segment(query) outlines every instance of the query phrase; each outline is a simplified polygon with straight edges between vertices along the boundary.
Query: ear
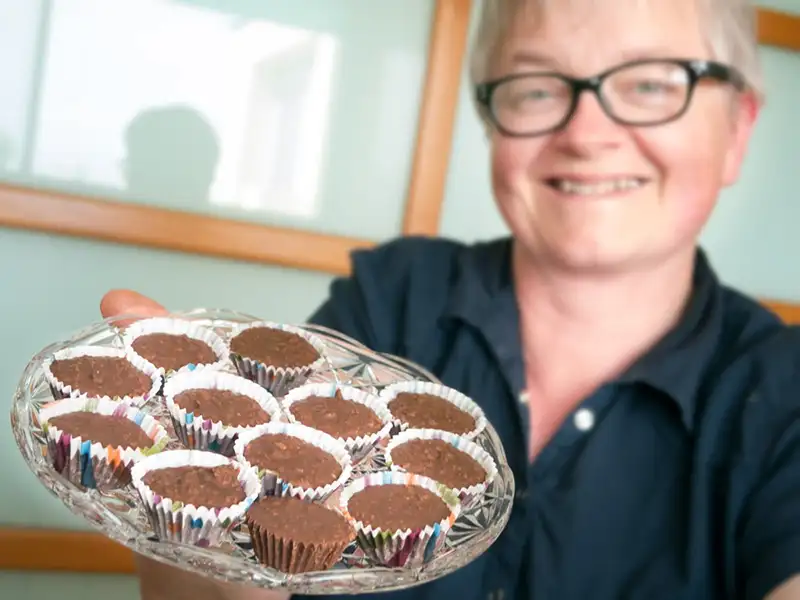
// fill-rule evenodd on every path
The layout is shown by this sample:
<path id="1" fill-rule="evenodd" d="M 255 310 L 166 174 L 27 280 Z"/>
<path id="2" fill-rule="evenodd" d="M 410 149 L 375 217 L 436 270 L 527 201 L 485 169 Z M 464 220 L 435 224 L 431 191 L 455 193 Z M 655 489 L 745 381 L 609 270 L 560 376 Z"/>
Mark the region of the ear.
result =
<path id="1" fill-rule="evenodd" d="M 752 92 L 747 92 L 738 95 L 733 101 L 731 113 L 731 131 L 730 144 L 725 158 L 723 184 L 728 187 L 738 180 L 744 159 L 754 127 L 762 105 L 756 94 Z"/>

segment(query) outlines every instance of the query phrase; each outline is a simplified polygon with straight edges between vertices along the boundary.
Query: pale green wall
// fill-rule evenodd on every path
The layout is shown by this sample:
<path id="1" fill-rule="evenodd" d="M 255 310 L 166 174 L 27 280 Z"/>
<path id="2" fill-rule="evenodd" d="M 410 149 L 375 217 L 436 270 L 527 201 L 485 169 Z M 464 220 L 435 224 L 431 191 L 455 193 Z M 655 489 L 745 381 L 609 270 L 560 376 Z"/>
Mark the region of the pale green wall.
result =
<path id="1" fill-rule="evenodd" d="M 132 576 L 107 576 L 103 575 L 89 576 L 79 574 L 20 572 L 0 571 L 0 597 L 10 600 L 48 600 L 56 598 L 60 600 L 96 600 L 110 598 L 117 600 L 135 600 L 139 598 L 138 581 Z"/>
<path id="2" fill-rule="evenodd" d="M 45 235 L 0 229 L 0 380 L 0 413 L 8 415 L 11 393 L 28 358 L 42 346 L 97 318 L 97 302 L 104 291 L 113 287 L 130 287 L 154 296 L 171 307 L 228 306 L 276 320 L 301 321 L 324 298 L 330 276 Z M 800 160 L 800 118 L 796 109 L 800 102 L 800 56 L 765 49 L 769 98 L 741 184 L 727 194 L 704 239 L 723 277 L 752 293 L 800 301 L 800 251 L 800 238 L 796 234 L 800 213 L 796 191 Z M 505 231 L 491 203 L 486 172 L 486 147 L 464 87 L 458 112 L 455 145 L 448 181 L 441 233 L 466 240 L 484 238 Z M 22 461 L 6 426 L 7 435 L 0 437 L 0 482 L 0 522 L 45 527 L 88 528 L 41 487 Z M 58 590 L 59 597 L 104 597 L 135 598 L 137 586 L 128 579 L 57 575 L 47 576 L 0 572 L 0 596 L 27 599 L 43 598 Z M 771 5 L 800 13 L 800 0 L 784 0 Z"/>

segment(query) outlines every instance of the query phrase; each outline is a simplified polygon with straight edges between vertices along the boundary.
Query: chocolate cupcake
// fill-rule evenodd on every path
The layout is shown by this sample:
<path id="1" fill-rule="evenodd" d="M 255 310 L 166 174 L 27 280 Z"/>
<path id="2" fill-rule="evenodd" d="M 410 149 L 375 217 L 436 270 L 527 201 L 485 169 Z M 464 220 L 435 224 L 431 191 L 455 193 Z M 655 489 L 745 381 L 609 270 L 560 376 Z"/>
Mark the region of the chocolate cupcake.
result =
<path id="1" fill-rule="evenodd" d="M 284 399 L 283 408 L 290 422 L 299 423 L 324 432 L 341 441 L 356 462 L 369 453 L 381 439 L 387 437 L 392 426 L 392 416 L 378 397 L 356 388 L 347 386 L 338 386 L 334 383 L 316 383 L 302 386 L 291 391 Z"/>
<path id="2" fill-rule="evenodd" d="M 246 520 L 251 536 L 256 557 L 262 565 L 290 574 L 328 570 L 336 564 L 349 544 L 355 539 L 355 531 L 350 522 L 337 511 L 317 503 L 305 502 L 297 498 L 272 496 L 263 498 L 254 503 L 248 511 Z"/>
<path id="3" fill-rule="evenodd" d="M 451 488 L 458 496 L 463 507 L 470 504 L 482 495 L 497 473 L 496 465 L 491 455 L 479 446 L 463 437 L 439 430 L 421 430 L 409 429 L 393 438 L 387 447 L 385 454 L 386 464 L 393 470 L 403 471 L 428 477 Z"/>
<path id="4" fill-rule="evenodd" d="M 444 544 L 445 536 L 460 513 L 460 505 L 456 497 L 450 489 L 426 477 L 392 471 L 371 474 L 355 480 L 344 489 L 340 498 L 340 506 L 343 513 L 356 527 L 358 544 L 368 558 L 378 564 L 389 567 L 416 567 L 428 562 Z"/>
<path id="5" fill-rule="evenodd" d="M 140 357 L 151 364 L 168 377 L 176 373 L 200 370 L 220 370 L 227 360 L 228 350 L 226 344 L 217 334 L 190 321 L 170 318 L 153 318 L 136 321 L 124 331 L 123 342 L 131 355 Z"/>
<path id="6" fill-rule="evenodd" d="M 215 451 L 226 456 L 233 456 L 236 437 L 243 432 L 281 417 L 281 407 L 277 400 L 263 388 L 248 380 L 233 374 L 207 370 L 175 374 L 164 386 L 164 398 L 177 436 L 183 445 L 190 449 Z"/>
<path id="7" fill-rule="evenodd" d="M 168 433 L 154 418 L 127 404 L 104 399 L 79 397 L 66 399 L 44 406 L 40 411 L 38 417 L 47 440 L 47 454 L 56 471 L 73 483 L 88 488 L 111 489 L 127 485 L 131 480 L 131 469 L 135 461 L 162 451 L 169 441 Z"/>
<path id="8" fill-rule="evenodd" d="M 343 443 L 324 433 L 298 424 L 270 423 L 241 434 L 235 445 L 236 457 L 243 465 L 254 466 L 262 482 L 262 495 L 292 496 L 305 500 L 323 501 L 344 485 L 351 473 L 351 459 Z"/>
<path id="9" fill-rule="evenodd" d="M 64 349 L 55 353 L 43 366 L 43 372 L 55 399 L 84 396 L 122 402 L 139 407 L 156 395 L 160 389 L 162 381 L 160 373 L 150 364 L 140 358 L 128 356 L 124 350 L 115 348 L 98 346 L 82 346 Z"/>
<path id="10" fill-rule="evenodd" d="M 292 388 L 304 383 L 312 373 L 324 364 L 323 352 L 324 346 L 320 339 L 300 328 L 268 322 L 256 322 L 240 326 L 233 331 L 230 341 L 230 357 L 238 372 L 266 388 L 276 396 L 282 396 Z"/>
<path id="11" fill-rule="evenodd" d="M 216 453 L 191 450 L 171 450 L 147 458 L 135 464 L 131 472 L 133 484 L 143 503 L 149 520 L 158 539 L 206 547 L 219 545 L 231 530 L 242 521 L 247 510 L 259 494 L 259 482 L 254 470 Z"/>
<path id="12" fill-rule="evenodd" d="M 399 430 L 411 429 L 433 429 L 445 431 L 471 439 L 479 435 L 486 427 L 486 419 L 482 410 L 473 400 L 454 389 L 445 386 L 423 381 L 406 381 L 386 386 L 379 396 L 386 404 Z"/>

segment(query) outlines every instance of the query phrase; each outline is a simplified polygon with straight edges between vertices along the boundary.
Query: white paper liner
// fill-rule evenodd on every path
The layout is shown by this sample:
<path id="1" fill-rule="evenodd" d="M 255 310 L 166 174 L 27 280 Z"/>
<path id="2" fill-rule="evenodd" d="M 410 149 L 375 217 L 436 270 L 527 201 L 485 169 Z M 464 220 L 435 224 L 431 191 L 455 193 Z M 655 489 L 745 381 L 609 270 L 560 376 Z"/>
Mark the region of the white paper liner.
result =
<path id="1" fill-rule="evenodd" d="M 293 333 L 301 337 L 311 344 L 321 357 L 308 365 L 297 367 L 275 367 L 241 355 L 231 351 L 230 358 L 235 367 L 240 374 L 264 387 L 276 396 L 283 396 L 291 389 L 305 383 L 311 375 L 325 364 L 324 352 L 326 348 L 320 338 L 298 327 L 266 321 L 261 321 L 244 324 L 236 327 L 232 330 L 230 338 L 231 342 L 239 334 L 250 328 L 270 328 Z"/>
<path id="2" fill-rule="evenodd" d="M 473 458 L 486 471 L 486 476 L 482 482 L 470 486 L 452 489 L 458 496 L 463 508 L 469 506 L 484 494 L 488 486 L 497 475 L 496 463 L 490 454 L 473 442 L 462 436 L 439 430 L 429 429 L 409 429 L 392 438 L 384 453 L 386 464 L 391 470 L 404 472 L 407 470 L 393 462 L 391 454 L 394 449 L 412 440 L 440 440 L 448 443 L 458 450 Z"/>
<path id="3" fill-rule="evenodd" d="M 242 521 L 247 510 L 257 497 L 259 490 L 259 481 L 254 469 L 245 467 L 234 460 L 212 452 L 189 450 L 170 450 L 147 458 L 135 464 L 131 472 L 133 484 L 143 503 L 151 525 L 160 540 L 207 547 L 219 545 L 233 528 Z M 143 477 L 150 471 L 166 468 L 188 466 L 214 467 L 225 465 L 235 466 L 239 471 L 239 480 L 242 484 L 246 496 L 244 500 L 232 506 L 220 509 L 192 505 L 164 498 L 154 492 L 143 481 Z"/>
<path id="4" fill-rule="evenodd" d="M 377 396 L 355 387 L 339 385 L 334 382 L 322 382 L 303 385 L 290 391 L 283 400 L 283 408 L 287 418 L 292 423 L 300 423 L 291 412 L 292 405 L 311 396 L 334 397 L 339 390 L 343 399 L 365 405 L 373 411 L 383 423 L 383 427 L 375 434 L 343 439 L 339 438 L 351 456 L 354 463 L 356 463 L 366 456 L 381 440 L 389 435 L 393 425 L 393 417 L 382 400 Z"/>
<path id="5" fill-rule="evenodd" d="M 354 525 L 357 531 L 357 543 L 367 557 L 374 563 L 389 567 L 416 567 L 429 562 L 444 545 L 445 538 L 460 512 L 461 506 L 452 490 L 426 477 L 418 475 L 393 471 L 387 471 L 370 474 L 356 479 L 345 488 L 340 497 L 340 507 L 342 512 Z M 357 493 L 369 487 L 379 485 L 417 485 L 434 493 L 444 500 L 452 512 L 449 517 L 437 523 L 418 530 L 407 529 L 400 531 L 386 532 L 357 520 L 348 511 L 349 500 Z"/>
<path id="6" fill-rule="evenodd" d="M 315 571 L 324 571 L 333 567 L 341 558 L 346 548 L 352 543 L 352 539 L 346 542 L 308 543 L 299 542 L 275 535 L 270 531 L 269 527 L 263 527 L 248 517 L 247 524 L 251 537 L 254 553 L 261 564 L 287 574 L 294 574 Z M 318 504 L 322 508 L 340 513 L 334 508 Z M 351 537 L 356 538 L 354 529 Z"/>
<path id="7" fill-rule="evenodd" d="M 134 406 L 141 406 L 159 393 L 162 383 L 161 373 L 151 364 L 138 356 L 129 356 L 125 350 L 116 348 L 99 346 L 75 346 L 58 351 L 42 365 L 44 376 L 49 385 L 54 398 L 58 400 L 71 397 L 86 396 L 81 390 L 77 390 L 57 379 L 51 371 L 52 364 L 57 360 L 77 358 L 85 356 L 94 357 L 105 357 L 126 359 L 132 365 L 151 379 L 153 385 L 147 393 L 135 396 L 113 397 L 106 395 L 98 397 L 103 399 L 122 402 Z"/>
<path id="8" fill-rule="evenodd" d="M 391 384 L 383 389 L 380 394 L 381 400 L 386 403 L 387 407 L 394 398 L 401 393 L 428 394 L 441 398 L 451 403 L 461 410 L 471 415 L 475 421 L 475 426 L 473 430 L 466 433 L 458 434 L 471 440 L 478 436 L 486 427 L 487 422 L 484 412 L 472 399 L 455 389 L 429 382 L 412 380 Z M 403 422 L 399 418 L 395 418 L 395 424 L 401 432 L 409 428 L 409 424 Z"/>
<path id="9" fill-rule="evenodd" d="M 148 362 L 136 353 L 132 345 L 137 338 L 145 335 L 159 333 L 177 335 L 184 335 L 190 338 L 204 342 L 211 348 L 217 359 L 214 363 L 188 364 L 175 371 L 166 372 L 162 367 L 158 369 L 167 379 L 178 373 L 208 370 L 219 371 L 226 365 L 228 358 L 228 347 L 223 339 L 210 329 L 201 326 L 191 321 L 164 317 L 138 320 L 125 329 L 123 336 L 123 341 L 128 353 Z"/>
<path id="10" fill-rule="evenodd" d="M 275 422 L 253 428 L 240 434 L 234 445 L 236 459 L 246 466 L 255 468 L 263 485 L 261 495 L 291 496 L 308 501 L 323 501 L 336 491 L 342 488 L 351 475 L 352 468 L 350 455 L 342 442 L 323 432 L 298 424 Z M 250 442 L 263 436 L 283 434 L 300 439 L 332 455 L 342 468 L 341 474 L 333 481 L 327 485 L 314 488 L 306 488 L 295 486 L 281 478 L 278 473 L 266 470 L 250 463 L 245 456 L 245 449 Z"/>
<path id="11" fill-rule="evenodd" d="M 170 378 L 164 386 L 163 394 L 177 437 L 186 448 L 198 450 L 208 450 L 232 457 L 234 453 L 234 445 L 237 435 L 254 427 L 236 426 L 229 426 L 219 421 L 215 422 L 200 415 L 189 412 L 175 403 L 174 398 L 184 391 L 195 389 L 210 389 L 225 390 L 252 398 L 268 415 L 266 423 L 283 418 L 280 404 L 268 391 L 251 381 L 230 373 L 206 370 L 180 373 Z"/>
<path id="12" fill-rule="evenodd" d="M 131 480 L 131 468 L 136 461 L 163 451 L 169 441 L 169 434 L 152 416 L 124 403 L 98 398 L 88 398 L 84 396 L 66 399 L 50 403 L 41 408 L 38 418 L 46 437 L 48 457 L 57 472 L 73 483 L 88 488 L 110 489 L 127 485 Z M 153 446 L 145 449 L 105 446 L 99 443 L 73 436 L 48 423 L 50 419 L 65 414 L 84 411 L 103 415 L 125 417 L 139 426 L 153 442 Z"/>

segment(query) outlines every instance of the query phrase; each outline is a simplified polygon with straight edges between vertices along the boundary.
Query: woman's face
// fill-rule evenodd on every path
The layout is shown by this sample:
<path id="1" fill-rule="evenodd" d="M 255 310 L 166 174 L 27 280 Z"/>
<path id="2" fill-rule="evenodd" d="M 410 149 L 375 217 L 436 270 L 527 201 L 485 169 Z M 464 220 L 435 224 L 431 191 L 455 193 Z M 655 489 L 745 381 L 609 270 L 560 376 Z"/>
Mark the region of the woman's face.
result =
<path id="1" fill-rule="evenodd" d="M 696 240 L 714 205 L 720 189 L 736 180 L 755 114 L 753 100 L 736 102 L 733 88 L 720 83 L 700 83 L 686 113 L 678 120 L 658 126 L 636 128 L 615 123 L 604 113 L 595 95 L 584 93 L 570 122 L 559 131 L 536 137 L 515 138 L 492 132 L 492 179 L 497 204 L 519 244 L 537 259 L 574 271 L 608 272 L 647 267 L 693 249 Z M 552 71 L 575 77 L 590 77 L 625 62 L 642 58 L 711 59 L 701 31 L 701 22 L 694 0 L 615 0 L 611 2 L 584 1 L 556 2 L 535 21 L 523 11 L 513 24 L 494 63 L 491 78 L 517 73 Z"/>

